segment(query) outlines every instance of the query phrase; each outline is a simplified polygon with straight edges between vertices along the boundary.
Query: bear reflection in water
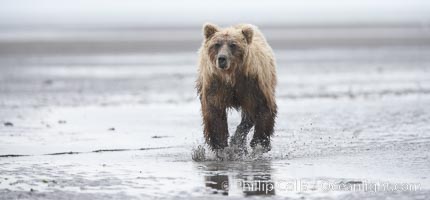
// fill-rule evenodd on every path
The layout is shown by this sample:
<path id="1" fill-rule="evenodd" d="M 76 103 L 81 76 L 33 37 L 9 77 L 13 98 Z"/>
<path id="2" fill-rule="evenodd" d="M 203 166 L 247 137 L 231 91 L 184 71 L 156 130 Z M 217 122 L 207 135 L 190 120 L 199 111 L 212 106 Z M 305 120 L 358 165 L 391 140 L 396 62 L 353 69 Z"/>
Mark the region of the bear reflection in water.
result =
<path id="1" fill-rule="evenodd" d="M 263 164 L 249 163 L 242 163 L 228 164 L 224 165 L 216 162 L 212 162 L 210 163 L 206 163 L 207 175 L 204 176 L 205 186 L 211 190 L 215 194 L 229 195 L 234 194 L 242 193 L 246 196 L 259 195 L 275 195 L 275 184 L 272 180 L 270 172 L 271 172 L 270 167 L 267 163 Z"/>

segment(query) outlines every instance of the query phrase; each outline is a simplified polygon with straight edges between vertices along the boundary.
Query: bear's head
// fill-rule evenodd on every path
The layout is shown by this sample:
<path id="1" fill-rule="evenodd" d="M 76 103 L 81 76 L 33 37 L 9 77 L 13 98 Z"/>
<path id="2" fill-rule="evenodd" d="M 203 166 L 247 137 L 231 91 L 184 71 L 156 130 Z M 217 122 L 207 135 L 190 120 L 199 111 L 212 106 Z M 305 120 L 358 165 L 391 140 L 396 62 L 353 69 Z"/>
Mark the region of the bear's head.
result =
<path id="1" fill-rule="evenodd" d="M 203 27 L 204 37 L 206 50 L 213 67 L 223 72 L 231 72 L 239 68 L 243 64 L 245 55 L 246 55 L 248 46 L 251 44 L 253 38 L 254 32 L 252 26 L 248 25 L 244 25 L 233 27 L 226 28 L 222 29 L 213 24 L 207 23 Z"/>

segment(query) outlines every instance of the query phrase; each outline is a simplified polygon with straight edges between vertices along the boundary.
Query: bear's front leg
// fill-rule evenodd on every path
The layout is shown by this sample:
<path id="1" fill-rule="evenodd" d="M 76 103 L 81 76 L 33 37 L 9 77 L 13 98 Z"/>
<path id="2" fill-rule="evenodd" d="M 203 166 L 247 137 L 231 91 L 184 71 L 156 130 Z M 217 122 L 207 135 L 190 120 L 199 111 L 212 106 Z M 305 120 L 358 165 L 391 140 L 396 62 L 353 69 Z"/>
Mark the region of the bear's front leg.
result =
<path id="1" fill-rule="evenodd" d="M 275 122 L 276 114 L 276 107 L 274 110 L 270 110 L 270 109 L 264 106 L 260 106 L 262 107 L 257 108 L 256 113 L 255 127 L 253 139 L 252 139 L 250 144 L 253 148 L 257 146 L 257 144 L 259 144 L 263 147 L 265 152 L 271 151 L 270 137 L 273 135 Z"/>
<path id="2" fill-rule="evenodd" d="M 222 149 L 228 146 L 228 135 L 227 114 L 225 108 L 219 108 L 213 105 L 203 103 L 202 106 L 203 117 L 204 131 L 205 138 L 207 143 L 208 143 L 212 150 L 217 150 Z"/>

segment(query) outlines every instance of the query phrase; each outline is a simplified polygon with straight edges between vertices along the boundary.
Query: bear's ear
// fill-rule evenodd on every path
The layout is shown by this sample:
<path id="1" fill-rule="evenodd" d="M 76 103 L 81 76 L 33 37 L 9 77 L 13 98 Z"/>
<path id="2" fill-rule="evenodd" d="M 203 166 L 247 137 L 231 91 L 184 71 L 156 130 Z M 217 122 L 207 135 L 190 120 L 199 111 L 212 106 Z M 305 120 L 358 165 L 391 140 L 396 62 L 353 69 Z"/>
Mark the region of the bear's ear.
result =
<path id="1" fill-rule="evenodd" d="M 215 33 L 219 31 L 219 29 L 216 25 L 209 23 L 205 23 L 203 27 L 204 36 L 206 40 L 211 38 Z"/>
<path id="2" fill-rule="evenodd" d="M 254 31 L 252 27 L 250 26 L 244 26 L 246 27 L 242 28 L 242 33 L 244 36 L 248 44 L 251 44 L 253 37 Z"/>

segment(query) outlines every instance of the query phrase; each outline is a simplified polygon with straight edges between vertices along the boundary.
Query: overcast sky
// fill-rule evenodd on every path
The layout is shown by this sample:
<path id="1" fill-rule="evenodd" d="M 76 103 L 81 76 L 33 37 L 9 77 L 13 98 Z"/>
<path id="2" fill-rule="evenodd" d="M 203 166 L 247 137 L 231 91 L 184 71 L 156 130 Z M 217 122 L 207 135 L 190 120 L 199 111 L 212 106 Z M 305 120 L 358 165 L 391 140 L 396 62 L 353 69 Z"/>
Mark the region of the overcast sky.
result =
<path id="1" fill-rule="evenodd" d="M 321 24 L 357 24 L 390 23 L 426 25 L 430 24 L 430 0 L 299 0 L 295 1 L 289 0 L 254 1 L 250 0 L 218 0 L 214 1 L 186 0 L 156 0 L 152 1 L 134 0 L 2 0 L 0 4 L 0 27 L 11 26 L 36 26 L 45 25 L 74 26 L 78 25 L 87 26 L 99 25 L 106 26 L 198 26 L 207 21 L 224 24 L 228 24 L 244 22 L 262 25 L 298 25 Z"/>

